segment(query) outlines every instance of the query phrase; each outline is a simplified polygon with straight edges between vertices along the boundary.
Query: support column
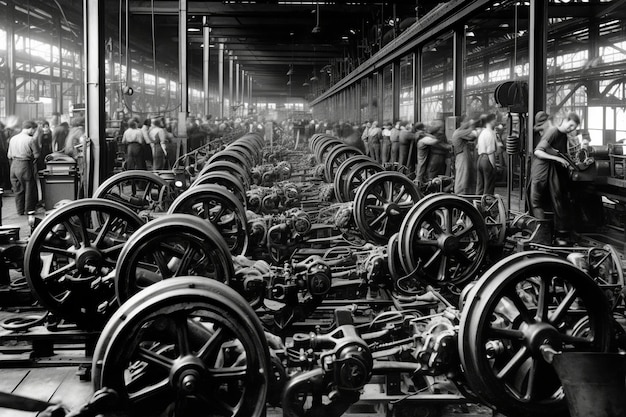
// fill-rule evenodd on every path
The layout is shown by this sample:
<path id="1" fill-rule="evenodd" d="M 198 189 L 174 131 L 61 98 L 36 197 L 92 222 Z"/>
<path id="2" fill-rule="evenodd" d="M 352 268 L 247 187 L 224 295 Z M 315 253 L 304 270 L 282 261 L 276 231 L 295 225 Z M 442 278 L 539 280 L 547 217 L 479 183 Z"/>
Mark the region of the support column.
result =
<path id="1" fill-rule="evenodd" d="M 179 0 L 179 54 L 179 74 L 180 96 L 180 110 L 178 114 L 178 130 L 177 134 L 179 142 L 182 146 L 182 153 L 186 153 L 187 149 L 186 124 L 186 120 L 188 116 L 189 107 L 188 98 L 188 79 L 187 56 L 187 0 Z M 177 153 L 176 157 L 178 158 L 181 151 L 181 147 L 177 145 Z"/>
<path id="2" fill-rule="evenodd" d="M 231 117 L 233 116 L 232 112 L 233 100 L 233 91 L 234 93 L 233 84 L 233 75 L 234 67 L 233 56 L 233 52 L 229 50 L 228 55 L 229 69 L 229 103 L 228 116 Z"/>
<path id="3" fill-rule="evenodd" d="M 236 62 L 235 67 L 235 99 L 233 105 L 235 105 L 235 101 L 238 105 L 240 103 L 239 98 L 239 92 L 240 92 L 239 88 L 240 84 L 240 64 Z"/>
<path id="4" fill-rule="evenodd" d="M 107 153 L 107 147 L 105 131 L 105 78 L 104 69 L 105 53 L 104 42 L 104 0 L 83 0 L 84 45 L 85 57 L 85 85 L 86 105 L 85 132 L 87 137 L 84 150 L 84 163 L 82 169 L 82 185 L 85 196 L 90 196 L 95 188 L 100 185 L 100 181 L 108 177 L 108 162 L 111 158 Z"/>
<path id="5" fill-rule="evenodd" d="M 395 121 L 399 119 L 400 107 L 400 92 L 401 88 L 400 83 L 400 60 L 395 60 L 392 65 L 392 85 L 393 93 L 392 97 L 393 103 L 392 120 L 389 120 L 393 125 Z"/>
<path id="6" fill-rule="evenodd" d="M 218 83 L 219 117 L 221 120 L 224 116 L 224 44 L 220 42 L 218 48 Z"/>
<path id="7" fill-rule="evenodd" d="M 463 25 L 454 31 L 453 42 L 453 104 L 453 115 L 459 117 L 463 112 L 465 95 L 463 90 L 464 86 L 464 71 L 465 49 L 465 30 Z"/>
<path id="8" fill-rule="evenodd" d="M 7 85 L 6 107 L 7 115 L 14 114 L 16 113 L 16 86 L 15 63 L 15 46 L 14 37 L 15 19 L 14 4 L 12 0 L 7 1 L 6 10 L 7 12 L 5 18 L 7 58 L 7 63 L 8 77 L 6 87 Z"/>
<path id="9" fill-rule="evenodd" d="M 421 47 L 418 51 L 413 54 L 413 77 L 414 99 L 414 123 L 421 121 L 422 110 L 421 109 L 421 102 L 422 86 L 421 82 L 422 68 L 422 52 Z"/>
<path id="10" fill-rule="evenodd" d="M 210 55 L 210 35 L 211 29 L 208 25 L 208 17 L 204 15 L 203 20 L 203 80 L 204 102 L 204 114 L 207 115 L 211 112 L 209 111 L 210 99 L 210 95 L 209 91 L 210 81 L 209 75 Z"/>
<path id="11" fill-rule="evenodd" d="M 246 83 L 246 73 L 243 69 L 241 72 L 241 95 L 240 102 L 244 105 L 246 101 L 245 99 Z M 245 115 L 245 105 L 244 108 L 244 117 Z"/>
<path id="12" fill-rule="evenodd" d="M 529 65 L 530 69 L 529 80 L 529 97 L 528 110 L 529 114 L 527 128 L 528 135 L 527 146 L 527 155 L 532 155 L 535 145 L 532 140 L 533 136 L 534 117 L 537 112 L 541 110 L 546 110 L 546 86 L 547 80 L 546 73 L 547 49 L 548 2 L 540 0 L 530 0 L 529 13 Z"/>
<path id="13" fill-rule="evenodd" d="M 56 101 L 53 106 L 58 113 L 63 113 L 63 65 L 62 42 L 62 33 L 61 20 L 57 18 L 56 25 L 56 31 L 58 35 L 58 42 L 57 46 L 59 51 L 59 88 L 54 90 L 57 96 Z M 51 75 L 54 73 L 52 68 Z M 55 77 L 51 76 L 51 79 Z M 51 68 L 53 65 L 51 63 Z"/>

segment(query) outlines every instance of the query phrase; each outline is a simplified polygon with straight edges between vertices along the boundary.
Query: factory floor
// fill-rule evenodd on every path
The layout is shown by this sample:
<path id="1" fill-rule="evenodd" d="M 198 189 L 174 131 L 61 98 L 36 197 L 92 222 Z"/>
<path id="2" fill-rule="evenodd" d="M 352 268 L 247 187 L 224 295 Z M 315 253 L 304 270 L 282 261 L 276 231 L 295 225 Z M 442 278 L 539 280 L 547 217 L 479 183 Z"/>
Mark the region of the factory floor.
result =
<path id="1" fill-rule="evenodd" d="M 86 403 L 94 392 L 91 383 L 80 376 L 86 372 L 84 366 L 89 360 L 81 350 L 64 341 L 60 344 L 55 343 L 55 355 L 49 358 L 32 359 L 28 342 L 22 342 L 28 335 L 22 335 L 16 342 L 8 336 L 11 332 L 0 329 L 0 392 L 11 393 L 54 403 L 62 403 L 70 409 L 74 409 Z M 382 403 L 357 404 L 344 414 L 345 417 L 403 416 L 418 417 L 473 417 L 494 415 L 491 409 L 482 405 L 470 403 L 447 404 L 443 403 L 420 403 L 409 407 L 399 414 L 389 414 L 389 405 Z M 12 191 L 6 191 L 2 198 L 1 217 L 3 226 L 19 228 L 19 238 L 26 241 L 31 233 L 27 215 L 20 216 L 16 212 L 14 198 Z M 35 305 L 19 307 L 2 305 L 0 298 L 0 320 L 17 315 L 38 314 L 42 313 Z M 0 417 L 31 417 L 38 416 L 36 412 L 19 411 L 3 408 L 0 399 Z M 282 417 L 282 409 L 269 407 L 267 411 L 267 417 Z M 13 282 L 23 277 L 21 271 L 10 270 L 10 277 Z M 38 207 L 36 216 L 42 219 L 45 215 L 44 207 Z M 504 417 L 498 413 L 494 416 Z"/>

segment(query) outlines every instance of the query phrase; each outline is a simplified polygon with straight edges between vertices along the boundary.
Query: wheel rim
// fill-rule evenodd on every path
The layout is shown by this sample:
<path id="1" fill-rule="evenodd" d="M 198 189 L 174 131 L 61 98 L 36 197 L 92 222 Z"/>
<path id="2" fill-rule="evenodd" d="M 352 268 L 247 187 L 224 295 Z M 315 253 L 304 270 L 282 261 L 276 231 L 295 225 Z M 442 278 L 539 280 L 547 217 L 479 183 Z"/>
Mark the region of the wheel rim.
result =
<path id="1" fill-rule="evenodd" d="M 435 194 L 419 202 L 406 217 L 400 229 L 399 243 L 404 269 L 410 272 L 418 268 L 420 277 L 433 284 L 442 285 L 451 283 L 459 284 L 473 278 L 485 259 L 487 245 L 487 232 L 483 218 L 476 208 L 464 198 L 447 194 Z"/>
<path id="2" fill-rule="evenodd" d="M 254 313 L 241 297 L 225 285 L 205 279 L 185 277 L 160 283 L 133 298 L 113 317 L 102 333 L 94 354 L 93 380 L 97 389 L 105 386 L 117 390 L 122 404 L 134 415 L 163 415 L 169 410 L 178 415 L 232 416 L 237 417 L 251 416 L 260 417 L 265 409 L 269 370 L 269 357 L 267 345 L 262 337 L 263 331 Z"/>
<path id="3" fill-rule="evenodd" d="M 357 148 L 345 146 L 346 147 L 338 147 L 333 149 L 328 155 L 325 162 L 325 174 L 326 182 L 332 183 L 338 167 L 343 162 L 349 158 L 358 155 L 362 153 Z"/>
<path id="4" fill-rule="evenodd" d="M 25 274 L 31 289 L 46 308 L 63 318 L 83 326 L 96 328 L 101 326 L 111 313 L 115 295 L 111 286 L 107 283 L 106 278 L 115 268 L 119 253 L 128 239 L 143 223 L 137 215 L 125 206 L 114 202 L 100 199 L 86 199 L 70 203 L 54 211 L 36 228 L 28 242 L 25 253 Z"/>
<path id="5" fill-rule="evenodd" d="M 528 415 L 552 415 L 566 409 L 560 382 L 553 368 L 542 357 L 540 346 L 546 344 L 558 351 L 606 351 L 610 340 L 610 314 L 608 304 L 597 284 L 581 270 L 559 258 L 537 252 L 518 254 L 500 261 L 484 274 L 469 294 L 462 313 L 459 337 L 459 350 L 466 377 L 472 388 L 482 399 L 498 408 L 501 412 Z M 573 335 L 576 324 L 586 317 L 590 321 L 585 335 Z"/>
<path id="6" fill-rule="evenodd" d="M 115 274 L 115 290 L 118 302 L 122 304 L 133 295 L 162 280 L 187 275 L 204 276 L 228 284 L 234 275 L 233 265 L 226 245 L 219 233 L 209 224 L 195 217 L 184 214 L 178 214 L 161 218 L 148 223 L 138 230 L 127 242 L 120 254 Z"/>
<path id="7" fill-rule="evenodd" d="M 338 146 L 346 146 L 341 140 L 332 137 L 320 142 L 316 148 L 316 152 L 315 153 L 318 163 L 324 163 L 326 155 L 333 149 Z"/>
<path id="8" fill-rule="evenodd" d="M 200 173 L 199 177 L 208 172 L 228 172 L 235 176 L 240 180 L 246 190 L 250 188 L 250 176 L 249 172 L 246 172 L 245 169 L 238 165 L 231 162 L 221 160 L 223 161 L 216 161 L 206 165 Z"/>
<path id="9" fill-rule="evenodd" d="M 342 162 L 337 169 L 333 181 L 336 199 L 340 202 L 345 202 L 350 201 L 346 199 L 344 193 L 344 186 L 347 176 L 352 169 L 355 165 L 361 162 L 365 162 L 370 161 L 369 157 L 362 155 L 357 155 L 349 158 Z"/>
<path id="10" fill-rule="evenodd" d="M 240 201 L 245 209 L 247 206 L 246 192 L 240 180 L 232 174 L 225 172 L 208 172 L 195 180 L 194 186 L 212 184 L 219 185 L 224 187 L 235 196 L 238 201 Z"/>
<path id="11" fill-rule="evenodd" d="M 399 230 L 402 221 L 411 208 L 421 197 L 416 185 L 403 175 L 393 172 L 381 172 L 367 179 L 356 192 L 354 207 L 354 212 L 356 224 L 365 237 L 376 243 L 382 244 L 387 243 L 390 237 Z"/>
<path id="12" fill-rule="evenodd" d="M 366 161 L 356 164 L 352 170 L 347 175 L 344 185 L 343 194 L 346 201 L 354 201 L 357 189 L 369 178 L 374 175 L 383 172 L 383 168 L 377 163 L 371 160 L 370 161 Z"/>
<path id="13" fill-rule="evenodd" d="M 166 181 L 154 173 L 140 170 L 132 170 L 118 173 L 101 184 L 93 194 L 93 198 L 99 198 L 119 202 L 135 212 L 139 212 L 144 210 L 159 211 L 166 211 L 173 200 L 173 191 L 167 181 Z"/>
<path id="14" fill-rule="evenodd" d="M 235 149 L 232 150 L 226 149 L 214 155 L 209 159 L 208 164 L 220 161 L 225 161 L 233 163 L 242 167 L 248 172 L 252 167 L 252 166 L 246 157 L 240 152 Z"/>
<path id="15" fill-rule="evenodd" d="M 231 254 L 236 255 L 245 254 L 248 247 L 248 225 L 244 207 L 238 200 L 223 187 L 209 184 L 194 187 L 181 194 L 171 205 L 169 213 L 181 213 L 190 214 L 212 223 L 226 242 Z"/>

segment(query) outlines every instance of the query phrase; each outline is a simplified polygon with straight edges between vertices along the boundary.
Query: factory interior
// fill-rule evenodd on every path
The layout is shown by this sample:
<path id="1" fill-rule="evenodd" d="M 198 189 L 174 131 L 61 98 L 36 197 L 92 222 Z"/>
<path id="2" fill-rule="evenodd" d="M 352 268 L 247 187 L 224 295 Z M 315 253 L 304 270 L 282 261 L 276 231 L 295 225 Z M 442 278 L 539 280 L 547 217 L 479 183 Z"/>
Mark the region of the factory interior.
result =
<path id="1" fill-rule="evenodd" d="M 477 0 L 337 1 L 221 0 L 0 0 L 0 417 L 482 417 L 626 417 L 626 0 Z"/>

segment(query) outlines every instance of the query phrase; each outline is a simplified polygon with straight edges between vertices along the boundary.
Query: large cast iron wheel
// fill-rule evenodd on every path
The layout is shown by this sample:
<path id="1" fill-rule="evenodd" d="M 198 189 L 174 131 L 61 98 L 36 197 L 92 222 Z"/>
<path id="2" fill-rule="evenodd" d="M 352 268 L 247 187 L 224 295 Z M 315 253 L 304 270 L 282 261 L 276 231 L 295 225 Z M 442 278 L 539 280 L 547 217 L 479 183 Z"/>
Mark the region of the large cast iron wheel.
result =
<path id="1" fill-rule="evenodd" d="M 174 277 L 189 275 L 209 277 L 228 284 L 234 276 L 234 269 L 227 245 L 213 225 L 188 214 L 176 214 L 159 218 L 144 225 L 130 238 L 120 253 L 115 274 L 115 290 L 118 301 L 121 305 L 133 295 L 157 282 Z"/>
<path id="2" fill-rule="evenodd" d="M 181 277 L 158 283 L 127 301 L 109 321 L 104 329 L 96 346 L 93 358 L 92 377 L 95 389 L 107 387 L 115 390 L 119 395 L 121 408 L 130 415 L 155 416 L 206 416 L 259 417 L 264 416 L 270 371 L 269 354 L 262 327 L 254 312 L 243 298 L 227 285 L 201 277 Z"/>
<path id="3" fill-rule="evenodd" d="M 325 178 L 327 183 L 333 183 L 334 177 L 336 174 L 337 168 L 345 161 L 349 158 L 358 155 L 362 155 L 362 152 L 357 148 L 349 146 L 335 147 L 327 156 L 325 162 Z"/>
<path id="4" fill-rule="evenodd" d="M 141 170 L 132 170 L 128 171 L 124 171 L 114 175 L 102 183 L 94 192 L 93 197 L 115 201 L 123 204 L 135 212 L 139 212 L 144 210 L 159 211 L 165 212 L 173 200 L 175 194 L 169 183 L 155 173 Z"/>
<path id="5" fill-rule="evenodd" d="M 245 209 L 247 206 L 246 190 L 239 179 L 233 175 L 227 172 L 219 172 L 208 172 L 199 177 L 194 181 L 193 186 L 212 184 L 214 184 L 225 187 L 228 191 L 234 195 L 237 200 L 241 202 Z"/>
<path id="6" fill-rule="evenodd" d="M 224 150 L 217 153 L 210 158 L 207 163 L 210 164 L 214 162 L 222 161 L 226 161 L 231 162 L 244 168 L 248 172 L 252 167 L 252 161 L 246 156 L 241 152 L 235 149 L 230 149 L 228 148 Z"/>
<path id="7" fill-rule="evenodd" d="M 485 259 L 488 240 L 487 230 L 482 215 L 472 204 L 463 197 L 447 194 L 432 194 L 423 199 L 409 212 L 400 228 L 399 243 L 399 250 L 402 255 L 403 266 L 406 271 L 412 271 L 419 267 L 419 276 L 430 283 L 438 285 L 460 284 L 473 278 Z"/>
<path id="8" fill-rule="evenodd" d="M 198 176 L 199 177 L 208 172 L 227 172 L 233 175 L 239 179 L 243 185 L 245 189 L 250 189 L 250 181 L 251 179 L 250 172 L 243 167 L 229 161 L 219 160 L 211 163 L 207 163 L 202 170 Z"/>
<path id="9" fill-rule="evenodd" d="M 362 162 L 367 162 L 372 160 L 368 156 L 362 155 L 357 155 L 349 158 L 342 162 L 337 169 L 334 176 L 333 183 L 336 197 L 339 202 L 347 202 L 352 200 L 347 200 L 344 194 L 344 184 L 347 178 L 347 176 L 355 165 Z"/>
<path id="10" fill-rule="evenodd" d="M 555 256 L 539 252 L 523 252 L 501 260 L 486 272 L 467 295 L 460 322 L 459 349 L 465 377 L 471 388 L 480 398 L 496 407 L 502 413 L 512 416 L 550 416 L 567 415 L 567 409 L 560 381 L 553 367 L 544 360 L 541 347 L 546 344 L 556 351 L 607 351 L 610 342 L 611 320 L 609 305 L 598 285 L 584 272 L 570 263 Z M 583 335 L 574 335 L 573 330 L 585 319 L 589 330 Z"/>
<path id="11" fill-rule="evenodd" d="M 318 163 L 324 163 L 327 155 L 333 149 L 338 146 L 346 146 L 344 142 L 337 138 L 333 137 L 330 137 L 320 141 L 317 145 L 314 152 Z"/>
<path id="12" fill-rule="evenodd" d="M 357 189 L 370 177 L 376 174 L 384 171 L 384 168 L 376 162 L 370 159 L 369 161 L 364 161 L 357 164 L 348 173 L 343 184 L 343 195 L 347 202 L 354 201 Z"/>
<path id="13" fill-rule="evenodd" d="M 386 244 L 391 236 L 399 231 L 402 221 L 411 208 L 422 196 L 415 184 L 405 176 L 396 172 L 381 172 L 368 178 L 357 190 L 354 203 L 354 213 L 356 224 L 364 237 L 377 244 Z"/>
<path id="14" fill-rule="evenodd" d="M 132 234 L 138 230 L 143 224 L 142 220 L 130 209 L 116 202 L 100 199 L 84 199 L 67 204 L 54 211 L 39 224 L 28 241 L 25 252 L 25 274 L 31 289 L 42 305 L 60 317 L 88 328 L 100 328 L 110 314 L 115 303 L 115 294 L 112 280 L 106 279 L 114 269 L 123 246 Z"/>
<path id="15" fill-rule="evenodd" d="M 209 184 L 193 187 L 181 194 L 172 204 L 168 213 L 181 213 L 190 214 L 210 222 L 215 227 L 225 240 L 232 255 L 238 255 L 245 254 L 248 248 L 249 234 L 247 219 L 244 206 L 225 188 L 217 185 Z"/>

